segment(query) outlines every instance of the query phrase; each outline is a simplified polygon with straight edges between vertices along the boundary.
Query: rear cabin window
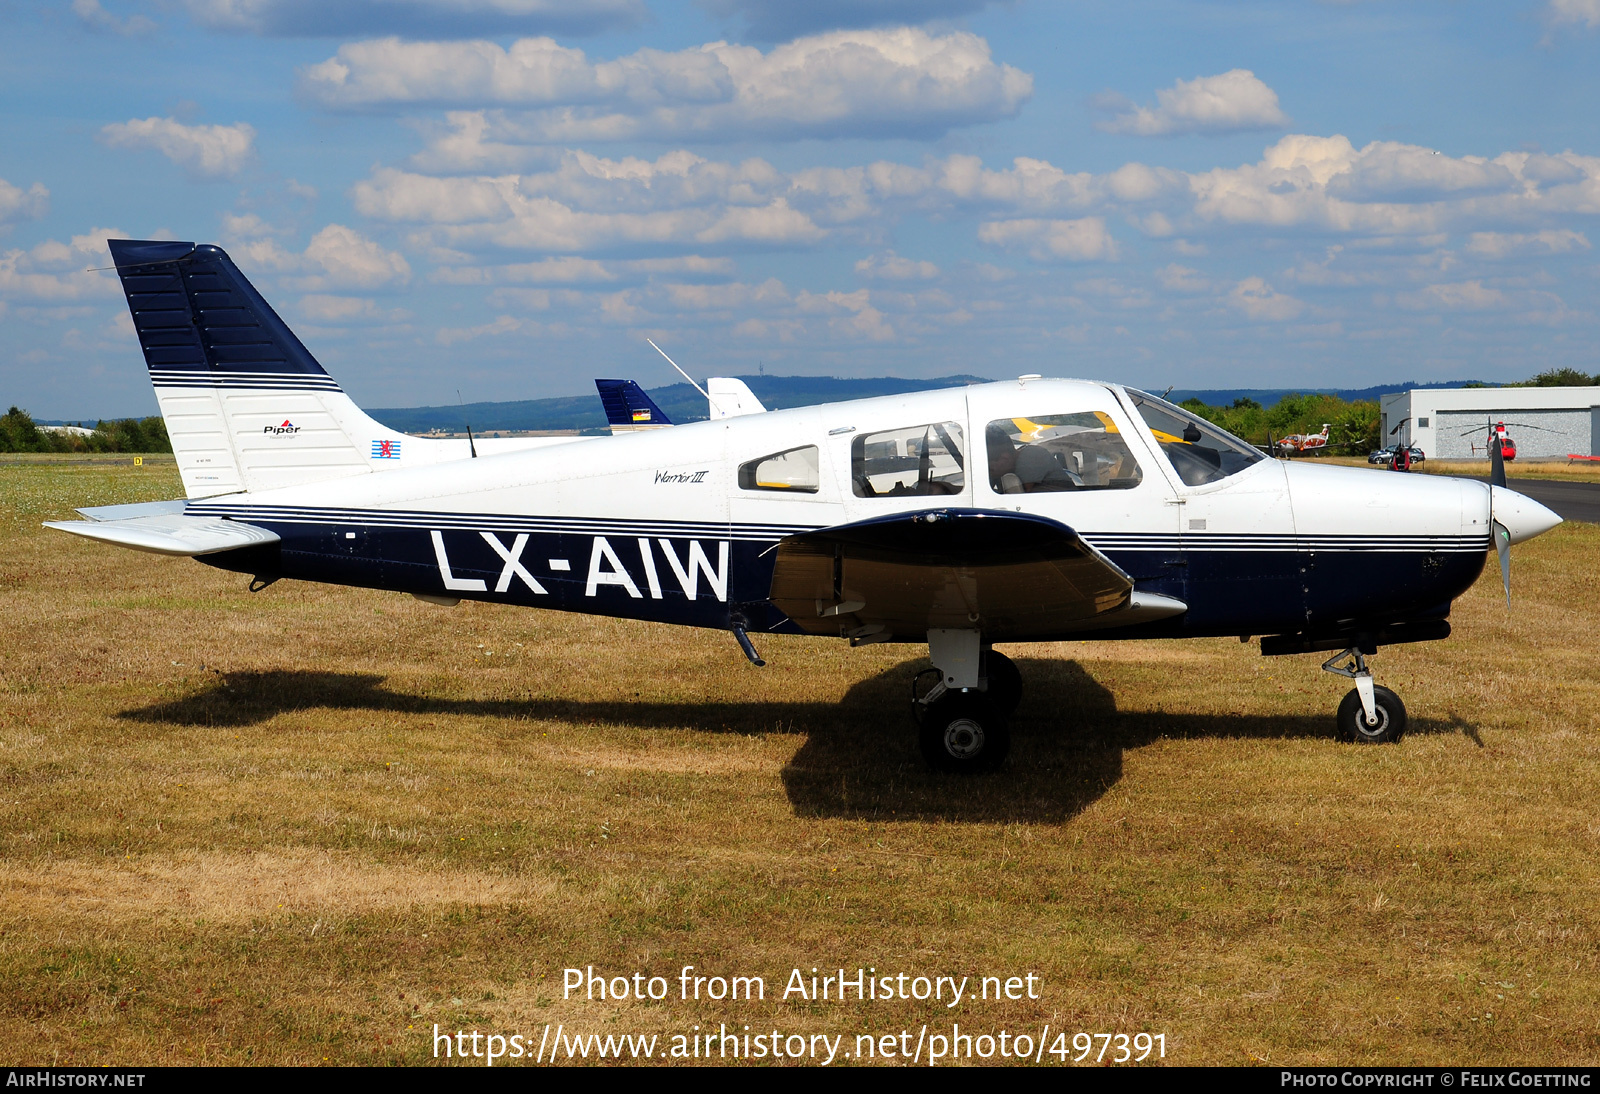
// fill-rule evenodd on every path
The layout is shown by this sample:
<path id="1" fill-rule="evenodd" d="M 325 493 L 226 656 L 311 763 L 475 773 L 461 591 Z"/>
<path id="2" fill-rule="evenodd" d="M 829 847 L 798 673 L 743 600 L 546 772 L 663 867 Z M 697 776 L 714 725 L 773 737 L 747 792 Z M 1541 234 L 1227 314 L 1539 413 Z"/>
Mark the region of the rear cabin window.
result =
<path id="1" fill-rule="evenodd" d="M 748 490 L 766 490 L 816 494 L 819 488 L 819 449 L 815 446 L 804 446 L 786 450 L 752 460 L 741 465 L 738 474 L 738 481 L 741 488 Z"/>
<path id="2" fill-rule="evenodd" d="M 965 460 L 963 430 L 957 422 L 943 422 L 860 435 L 852 443 L 852 478 L 855 497 L 891 497 L 959 494 L 965 487 Z"/>
<path id="3" fill-rule="evenodd" d="M 1265 458 L 1259 450 L 1193 414 L 1153 396 L 1128 388 L 1127 393 L 1161 449 L 1183 482 L 1189 486 L 1199 486 L 1226 478 Z"/>
<path id="4" fill-rule="evenodd" d="M 1129 489 L 1138 486 L 1143 474 L 1114 421 L 1106 413 L 1090 412 L 1069 414 L 1021 416 L 990 421 L 985 434 L 990 484 L 995 493 L 1006 494 L 1104 489 Z"/>

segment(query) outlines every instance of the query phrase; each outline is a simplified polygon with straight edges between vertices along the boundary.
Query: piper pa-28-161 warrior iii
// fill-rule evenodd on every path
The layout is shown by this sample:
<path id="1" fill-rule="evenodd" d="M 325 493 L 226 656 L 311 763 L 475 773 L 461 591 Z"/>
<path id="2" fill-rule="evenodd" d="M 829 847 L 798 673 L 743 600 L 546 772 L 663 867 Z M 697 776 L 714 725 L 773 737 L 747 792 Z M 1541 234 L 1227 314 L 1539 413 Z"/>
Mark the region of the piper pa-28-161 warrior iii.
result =
<path id="1" fill-rule="evenodd" d="M 1263 655 L 1338 650 L 1323 667 L 1355 680 L 1336 717 L 1341 737 L 1370 743 L 1398 739 L 1407 718 L 1398 696 L 1374 684 L 1366 659 L 1382 645 L 1446 638 L 1451 602 L 1477 579 L 1493 544 L 1509 591 L 1509 547 L 1560 523 L 1550 510 L 1504 487 L 1451 477 L 1375 475 L 1363 469 L 1282 463 L 1164 400 L 1118 384 L 1037 378 L 767 412 L 753 397 L 711 402 L 712 420 L 589 439 L 438 442 L 392 433 L 360 412 L 219 248 L 188 243 L 110 240 L 112 250 L 189 497 L 170 502 L 79 510 L 86 519 L 48 526 L 135 549 L 189 557 L 253 577 L 252 590 L 286 578 L 400 591 L 443 605 L 463 598 L 728 630 L 756 666 L 755 634 L 774 633 L 927 644 L 936 676 L 913 701 L 924 755 L 939 769 L 986 770 L 1003 759 L 1023 680 L 993 644 L 1085 638 L 1144 639 L 1260 635 Z"/>

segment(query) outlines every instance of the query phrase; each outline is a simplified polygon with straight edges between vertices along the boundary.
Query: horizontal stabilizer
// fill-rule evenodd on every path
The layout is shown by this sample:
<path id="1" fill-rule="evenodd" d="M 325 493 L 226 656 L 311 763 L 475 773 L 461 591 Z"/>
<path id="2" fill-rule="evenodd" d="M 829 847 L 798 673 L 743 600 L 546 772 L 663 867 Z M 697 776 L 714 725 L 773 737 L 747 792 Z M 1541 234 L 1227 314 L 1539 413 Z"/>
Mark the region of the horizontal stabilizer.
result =
<path id="1" fill-rule="evenodd" d="M 164 516 L 181 514 L 189 504 L 187 499 L 173 499 L 175 500 L 80 508 L 75 511 L 89 520 L 98 522 L 115 521 L 151 516 Z"/>
<path id="2" fill-rule="evenodd" d="M 668 417 L 650 398 L 635 381 L 622 379 L 596 379 L 595 381 L 607 418 L 612 434 L 658 428 L 673 425 Z"/>
<path id="3" fill-rule="evenodd" d="M 43 522 L 47 527 L 137 550 L 173 556 L 198 556 L 279 542 L 280 537 L 270 530 L 226 519 L 177 515 L 152 515 L 116 520 L 62 521 Z"/>
<path id="4" fill-rule="evenodd" d="M 1182 600 L 1134 591 L 1132 579 L 1069 527 L 1054 520 L 1026 514 L 970 509 L 946 509 L 894 515 L 791 536 L 779 542 L 770 595 L 771 602 L 808 633 L 841 635 L 864 640 L 921 640 L 929 629 L 978 629 L 990 642 L 1044 638 L 1082 631 L 1134 625 L 1186 612 Z"/>

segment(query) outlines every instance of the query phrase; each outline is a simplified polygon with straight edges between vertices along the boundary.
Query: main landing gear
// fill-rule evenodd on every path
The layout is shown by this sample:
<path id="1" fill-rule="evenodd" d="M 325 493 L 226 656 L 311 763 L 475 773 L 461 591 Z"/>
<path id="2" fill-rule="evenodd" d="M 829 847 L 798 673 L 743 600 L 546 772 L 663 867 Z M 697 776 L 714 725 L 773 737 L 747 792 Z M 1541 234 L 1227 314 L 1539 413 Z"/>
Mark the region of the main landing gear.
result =
<path id="1" fill-rule="evenodd" d="M 983 647 L 977 631 L 933 630 L 929 632 L 930 657 L 936 667 L 922 672 L 913 682 L 912 714 L 919 728 L 919 744 L 925 759 L 933 769 L 949 772 L 981 772 L 996 769 L 1005 758 L 1010 742 L 1008 719 L 1021 701 L 1022 678 L 1015 664 L 1004 655 Z M 925 692 L 918 693 L 928 677 L 938 678 Z"/>
<path id="2" fill-rule="evenodd" d="M 1405 731 L 1407 720 L 1405 708 L 1398 695 L 1390 689 L 1375 685 L 1361 649 L 1352 647 L 1336 654 L 1321 666 L 1326 671 L 1353 679 L 1357 686 L 1343 698 L 1336 716 L 1337 733 L 1341 740 L 1363 743 L 1391 743 L 1397 741 Z"/>

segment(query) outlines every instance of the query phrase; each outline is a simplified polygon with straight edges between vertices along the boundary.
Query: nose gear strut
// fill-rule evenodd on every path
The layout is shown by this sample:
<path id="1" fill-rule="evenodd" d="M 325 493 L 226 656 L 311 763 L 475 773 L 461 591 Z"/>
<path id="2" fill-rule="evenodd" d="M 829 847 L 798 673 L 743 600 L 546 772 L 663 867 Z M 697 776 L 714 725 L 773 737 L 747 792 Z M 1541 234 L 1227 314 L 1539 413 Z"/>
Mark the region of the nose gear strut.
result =
<path id="1" fill-rule="evenodd" d="M 1375 685 L 1363 651 L 1357 646 L 1338 652 L 1323 664 L 1324 671 L 1354 679 L 1356 686 L 1341 702 L 1336 718 L 1338 733 L 1342 739 L 1367 743 L 1386 743 L 1398 740 L 1406 728 L 1406 711 L 1398 696 L 1390 689 Z"/>

